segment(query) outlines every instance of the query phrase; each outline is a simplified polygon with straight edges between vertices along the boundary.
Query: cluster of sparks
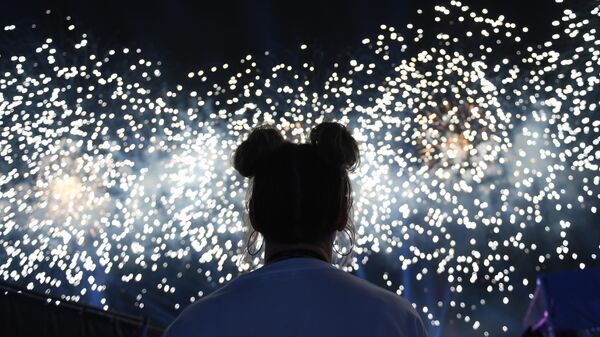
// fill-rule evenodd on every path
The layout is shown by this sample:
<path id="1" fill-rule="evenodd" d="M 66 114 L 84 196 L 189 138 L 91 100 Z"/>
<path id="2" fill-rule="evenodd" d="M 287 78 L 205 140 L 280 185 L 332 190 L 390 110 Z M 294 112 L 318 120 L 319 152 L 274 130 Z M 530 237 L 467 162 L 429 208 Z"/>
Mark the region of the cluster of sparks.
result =
<path id="1" fill-rule="evenodd" d="M 319 70 L 311 62 L 289 65 L 250 55 L 235 63 L 189 73 L 186 86 L 161 87 L 161 63 L 143 58 L 142 50 L 119 49 L 93 53 L 92 43 L 67 20 L 67 30 L 77 39 L 70 45 L 49 38 L 21 54 L 0 54 L 0 278 L 73 301 L 99 302 L 105 309 L 111 308 L 110 288 L 128 287 L 138 309 L 153 302 L 175 311 L 262 262 L 244 258 L 245 239 L 244 200 L 248 183 L 231 169 L 231 152 L 254 125 L 274 124 L 290 139 L 304 142 L 311 127 L 328 118 L 349 125 L 360 144 L 363 164 L 352 175 L 355 192 L 354 219 L 358 235 L 350 270 L 361 270 L 373 256 L 384 255 L 391 267 L 382 277 L 386 286 L 401 295 L 408 290 L 398 275 L 423 282 L 433 273 L 448 286 L 449 295 L 435 300 L 434 306 L 414 301 L 429 327 L 440 327 L 444 318 L 436 314 L 440 308 L 454 308 L 454 318 L 486 336 L 509 330 L 504 322 L 485 321 L 481 308 L 498 299 L 507 306 L 519 288 L 531 294 L 537 273 L 553 265 L 584 267 L 597 263 L 599 229 L 594 221 L 600 202 L 600 119 L 598 115 L 600 72 L 599 4 L 579 13 L 567 9 L 552 23 L 556 33 L 544 45 L 526 46 L 521 40 L 528 29 L 455 0 L 431 10 L 436 26 L 430 33 L 410 24 L 399 30 L 383 25 L 378 36 L 364 40 L 353 56 Z M 32 27 L 5 26 L 3 34 L 13 36 Z"/>

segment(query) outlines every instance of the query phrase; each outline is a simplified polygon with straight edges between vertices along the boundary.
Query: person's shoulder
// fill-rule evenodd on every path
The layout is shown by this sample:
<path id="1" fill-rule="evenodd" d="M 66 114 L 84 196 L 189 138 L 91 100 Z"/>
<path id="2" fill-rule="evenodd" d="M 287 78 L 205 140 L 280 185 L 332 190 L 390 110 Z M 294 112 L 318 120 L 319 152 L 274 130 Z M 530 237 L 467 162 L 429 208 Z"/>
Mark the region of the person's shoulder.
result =
<path id="1" fill-rule="evenodd" d="M 425 327 L 420 316 L 417 311 L 410 302 L 401 296 L 391 291 L 378 286 L 356 276 L 340 270 L 336 271 L 337 277 L 345 279 L 347 285 L 356 297 L 362 297 L 361 301 L 369 302 L 370 311 L 376 311 L 380 319 L 398 327 L 398 330 L 405 331 L 411 331 L 411 336 L 423 337 L 427 335 Z"/>
<path id="2" fill-rule="evenodd" d="M 203 317 L 202 312 L 204 309 L 204 303 L 206 302 L 206 298 L 197 301 L 191 304 L 181 312 L 173 322 L 168 326 L 163 335 L 163 337 L 175 337 L 188 336 L 190 332 L 195 330 L 196 323 L 197 317 Z"/>
<path id="3" fill-rule="evenodd" d="M 168 327 L 164 332 L 163 337 L 172 337 L 189 336 L 193 331 L 198 332 L 207 327 L 203 322 L 210 321 L 212 316 L 219 313 L 219 310 L 215 310 L 215 306 L 218 306 L 222 292 L 228 285 L 216 290 L 186 307 Z"/>
<path id="4" fill-rule="evenodd" d="M 343 280 L 347 287 L 354 288 L 361 291 L 364 294 L 383 299 L 387 303 L 405 308 L 408 310 L 414 310 L 414 308 L 403 298 L 395 293 L 374 284 L 357 276 L 335 268 L 334 274 L 338 277 Z"/>

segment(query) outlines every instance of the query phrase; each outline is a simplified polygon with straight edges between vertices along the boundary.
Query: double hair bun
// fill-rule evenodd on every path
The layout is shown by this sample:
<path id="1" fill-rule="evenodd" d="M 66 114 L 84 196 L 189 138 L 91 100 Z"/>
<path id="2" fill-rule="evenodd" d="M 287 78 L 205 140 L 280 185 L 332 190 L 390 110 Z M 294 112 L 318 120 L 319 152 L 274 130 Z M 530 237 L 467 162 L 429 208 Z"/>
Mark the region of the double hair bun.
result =
<path id="1" fill-rule="evenodd" d="M 311 145 L 315 147 L 321 158 L 326 162 L 341 169 L 350 170 L 355 169 L 359 162 L 359 149 L 356 141 L 346 127 L 341 124 L 334 122 L 323 122 L 312 129 L 309 137 Z M 233 163 L 234 168 L 244 177 L 252 177 L 255 175 L 260 163 L 269 155 L 282 145 L 287 142 L 273 126 L 261 126 L 253 130 L 248 137 L 236 150 L 234 154 Z"/>

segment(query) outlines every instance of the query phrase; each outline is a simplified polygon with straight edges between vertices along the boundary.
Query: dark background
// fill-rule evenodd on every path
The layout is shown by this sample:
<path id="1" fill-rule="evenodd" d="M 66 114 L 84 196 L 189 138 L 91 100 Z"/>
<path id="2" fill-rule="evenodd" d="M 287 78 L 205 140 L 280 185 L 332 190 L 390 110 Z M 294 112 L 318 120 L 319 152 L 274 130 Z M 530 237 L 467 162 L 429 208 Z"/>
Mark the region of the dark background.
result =
<path id="1" fill-rule="evenodd" d="M 70 16 L 79 33 L 86 32 L 94 46 L 100 50 L 111 48 L 142 48 L 144 57 L 162 60 L 163 79 L 171 89 L 175 83 L 185 82 L 188 72 L 237 61 L 249 54 L 257 55 L 269 51 L 274 59 L 287 62 L 296 58 L 300 45 L 305 44 L 325 62 L 331 61 L 358 46 L 363 38 L 376 36 L 382 23 L 400 29 L 409 23 L 427 30 L 433 20 L 426 14 L 418 17 L 415 12 L 420 8 L 430 12 L 433 7 L 444 2 L 427 0 L 419 1 L 396 0 L 374 1 L 361 0 L 303 1 L 270 0 L 260 1 L 245 1 L 235 0 L 213 1 L 150 0 L 60 1 L 22 0 L 3 3 L 0 9 L 0 30 L 6 25 L 38 25 L 41 31 L 58 40 L 66 34 L 65 17 Z M 472 7 L 489 9 L 489 17 L 504 16 L 521 27 L 526 26 L 531 30 L 523 36 L 525 45 L 534 45 L 549 39 L 551 20 L 560 17 L 559 6 L 553 6 L 553 0 L 471 0 L 462 2 Z M 522 317 L 522 312 L 498 312 L 489 313 L 490 318 L 501 322 Z M 364 278 L 373 279 L 380 277 L 379 271 L 392 262 L 383 260 L 373 263 L 373 277 L 369 277 L 370 270 L 365 270 Z M 446 333 L 455 329 L 455 335 L 460 335 L 464 325 L 446 327 Z M 529 299 L 523 297 L 521 307 L 513 301 L 511 308 L 524 308 Z M 11 44 L 0 40 L 0 53 L 3 48 L 11 48 Z M 51 15 L 44 14 L 48 8 L 52 11 Z"/>
<path id="2" fill-rule="evenodd" d="M 88 32 L 95 43 L 102 47 L 125 46 L 142 49 L 146 55 L 154 55 L 163 62 L 166 72 L 177 80 L 184 80 L 187 73 L 201 68 L 236 61 L 248 54 L 258 54 L 268 50 L 272 55 L 286 59 L 297 50 L 300 44 L 306 43 L 314 50 L 318 50 L 324 60 L 332 59 L 359 44 L 364 37 L 371 37 L 376 34 L 381 23 L 400 28 L 411 22 L 420 27 L 419 20 L 425 20 L 424 28 L 431 24 L 431 18 L 415 15 L 418 8 L 430 10 L 441 1 L 421 0 L 417 1 L 399 0 L 370 1 L 364 0 L 315 0 L 293 1 L 270 0 L 256 1 L 229 0 L 211 1 L 150 0 L 60 1 L 24 0 L 5 3 L 0 12 L 0 21 L 2 25 L 34 22 L 51 27 L 65 26 L 64 18 L 69 16 L 79 31 Z M 485 1 L 462 1 L 473 8 L 487 8 L 493 17 L 503 14 L 509 20 L 530 28 L 530 32 L 523 37 L 525 42 L 537 43 L 545 40 L 549 34 L 550 19 L 558 16 L 552 0 L 521 0 Z M 47 9 L 52 9 L 52 15 L 44 15 Z"/>

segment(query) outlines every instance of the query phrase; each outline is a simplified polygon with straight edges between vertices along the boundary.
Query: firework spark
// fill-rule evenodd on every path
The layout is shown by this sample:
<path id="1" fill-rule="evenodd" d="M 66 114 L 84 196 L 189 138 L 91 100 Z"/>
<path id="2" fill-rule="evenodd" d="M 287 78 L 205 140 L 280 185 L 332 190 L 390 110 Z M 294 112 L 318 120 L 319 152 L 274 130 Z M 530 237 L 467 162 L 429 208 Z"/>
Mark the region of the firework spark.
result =
<path id="1" fill-rule="evenodd" d="M 0 274 L 3 279 L 62 296 L 65 300 L 83 301 L 109 308 L 114 300 L 110 292 L 125 286 L 138 310 L 156 302 L 174 312 L 261 262 L 258 257 L 251 261 L 242 258 L 246 228 L 243 219 L 246 182 L 231 169 L 230 154 L 250 128 L 263 123 L 275 124 L 287 138 L 303 142 L 310 127 L 328 118 L 350 125 L 359 141 L 364 163 L 354 174 L 357 245 L 350 269 L 359 272 L 373 259 L 383 256 L 387 262 L 382 282 L 393 291 L 409 296 L 434 329 L 443 324 L 443 308 L 451 308 L 454 317 L 485 336 L 510 331 L 506 322 L 488 319 L 481 307 L 504 306 L 533 291 L 535 273 L 555 265 L 584 268 L 597 264 L 598 230 L 594 223 L 599 203 L 600 120 L 597 116 L 600 55 L 598 32 L 600 6 L 577 13 L 568 9 L 553 23 L 556 33 L 549 42 L 535 48 L 521 45 L 521 37 L 528 29 L 455 1 L 431 10 L 436 24 L 429 32 L 410 24 L 400 29 L 383 25 L 377 37 L 365 39 L 352 58 L 341 60 L 327 69 L 316 69 L 310 60 L 294 66 L 279 62 L 267 68 L 267 57 L 248 56 L 236 63 L 188 73 L 194 89 L 178 86 L 162 90 L 160 62 L 145 59 L 141 50 L 120 49 L 92 52 L 93 43 L 67 20 L 71 44 L 47 38 L 33 48 L 0 55 Z M 2 33 L 12 37 L 27 29 L 10 25 Z M 413 280 L 435 295 L 416 294 Z M 326 81 L 315 80 L 315 72 L 327 72 Z M 435 287 L 449 290 L 438 296 Z"/>

